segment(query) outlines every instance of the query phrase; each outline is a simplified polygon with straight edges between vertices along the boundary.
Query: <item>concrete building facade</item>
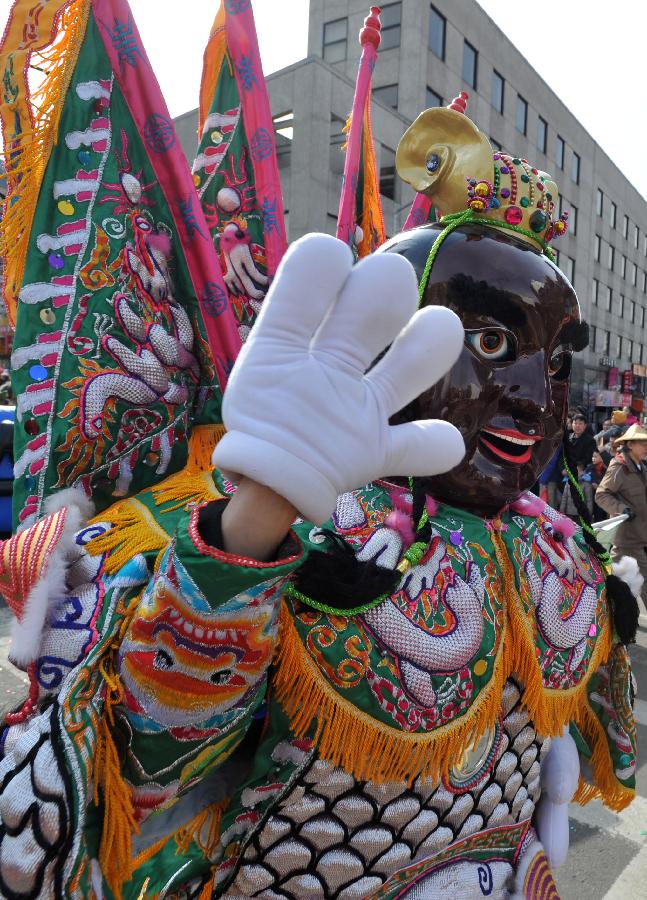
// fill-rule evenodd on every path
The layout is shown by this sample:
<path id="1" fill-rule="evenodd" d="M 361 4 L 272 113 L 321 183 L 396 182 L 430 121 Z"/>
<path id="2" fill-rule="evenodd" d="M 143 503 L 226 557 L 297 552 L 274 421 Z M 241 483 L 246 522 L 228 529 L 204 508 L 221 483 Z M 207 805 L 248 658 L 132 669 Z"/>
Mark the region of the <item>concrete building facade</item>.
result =
<path id="1" fill-rule="evenodd" d="M 447 104 L 461 89 L 469 92 L 468 114 L 496 147 L 526 158 L 554 176 L 560 190 L 560 211 L 569 210 L 569 232 L 554 242 L 560 267 L 573 284 L 592 332 L 590 347 L 577 358 L 573 373 L 572 402 L 586 406 L 598 421 L 611 406 L 631 404 L 641 410 L 647 372 L 647 202 L 502 32 L 474 0 L 403 0 L 382 6 L 382 42 L 373 80 L 372 118 L 387 235 L 394 235 L 402 226 L 414 194 L 394 175 L 395 149 L 405 129 L 424 107 Z M 334 233 L 343 167 L 342 129 L 351 106 L 360 50 L 358 34 L 368 10 L 367 0 L 311 0 L 307 58 L 267 78 L 273 113 L 289 240 L 315 229 Z M 195 147 L 196 111 L 175 120 L 189 158 Z"/>

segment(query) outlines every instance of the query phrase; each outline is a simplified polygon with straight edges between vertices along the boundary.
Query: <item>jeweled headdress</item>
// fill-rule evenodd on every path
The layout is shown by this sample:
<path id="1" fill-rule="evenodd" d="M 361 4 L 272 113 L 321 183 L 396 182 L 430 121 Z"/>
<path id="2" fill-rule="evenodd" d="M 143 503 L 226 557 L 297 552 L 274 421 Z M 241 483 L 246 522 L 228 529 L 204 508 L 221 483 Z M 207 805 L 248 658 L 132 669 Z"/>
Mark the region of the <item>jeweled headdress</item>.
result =
<path id="1" fill-rule="evenodd" d="M 568 213 L 555 217 L 558 189 L 550 175 L 534 167 L 525 159 L 494 151 L 487 138 L 465 114 L 467 96 L 463 91 L 449 107 L 429 109 L 420 114 L 401 139 L 396 156 L 398 174 L 418 192 L 426 195 L 443 217 L 465 214 L 465 220 L 481 220 L 485 223 L 513 230 L 522 238 L 546 252 L 549 241 L 566 232 Z"/>

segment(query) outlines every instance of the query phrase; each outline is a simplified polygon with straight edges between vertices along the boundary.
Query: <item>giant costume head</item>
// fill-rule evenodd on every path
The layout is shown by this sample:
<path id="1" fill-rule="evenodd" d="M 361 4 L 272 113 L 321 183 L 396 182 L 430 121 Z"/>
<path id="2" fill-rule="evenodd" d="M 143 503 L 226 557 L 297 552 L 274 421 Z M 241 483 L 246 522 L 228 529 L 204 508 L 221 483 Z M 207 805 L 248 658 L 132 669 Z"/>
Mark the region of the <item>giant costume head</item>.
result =
<path id="1" fill-rule="evenodd" d="M 587 333 L 572 286 L 553 262 L 549 241 L 566 230 L 566 215 L 554 220 L 558 190 L 550 177 L 524 160 L 493 151 L 487 139 L 465 115 L 456 109 L 437 108 L 423 112 L 404 135 L 397 153 L 398 173 L 417 190 L 426 194 L 443 217 L 441 221 L 398 235 L 382 248 L 403 255 L 412 262 L 419 278 L 421 305 L 446 305 L 459 314 L 466 332 L 464 352 L 448 375 L 398 415 L 399 420 L 439 417 L 450 421 L 462 431 L 467 450 L 462 464 L 450 473 L 430 479 L 429 491 L 440 500 L 486 515 L 495 513 L 533 484 L 560 442 L 565 422 L 572 351 L 586 346 Z"/>

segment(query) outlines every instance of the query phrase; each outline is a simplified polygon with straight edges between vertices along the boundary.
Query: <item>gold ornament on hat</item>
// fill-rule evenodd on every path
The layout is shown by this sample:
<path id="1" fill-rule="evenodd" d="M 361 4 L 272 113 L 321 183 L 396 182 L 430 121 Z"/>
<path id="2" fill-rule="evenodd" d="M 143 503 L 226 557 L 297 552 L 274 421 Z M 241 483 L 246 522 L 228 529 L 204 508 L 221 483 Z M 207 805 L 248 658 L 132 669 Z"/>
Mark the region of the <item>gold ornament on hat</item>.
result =
<path id="1" fill-rule="evenodd" d="M 421 113 L 403 135 L 396 152 L 396 166 L 399 176 L 417 191 L 426 195 L 443 217 L 469 211 L 474 219 L 516 231 L 520 238 L 542 249 L 555 237 L 566 232 L 568 213 L 553 219 L 556 209 L 557 185 L 548 174 L 534 167 L 525 159 L 510 156 L 502 151 L 494 152 L 489 140 L 465 114 L 467 94 L 463 91 L 448 107 L 428 109 Z"/>

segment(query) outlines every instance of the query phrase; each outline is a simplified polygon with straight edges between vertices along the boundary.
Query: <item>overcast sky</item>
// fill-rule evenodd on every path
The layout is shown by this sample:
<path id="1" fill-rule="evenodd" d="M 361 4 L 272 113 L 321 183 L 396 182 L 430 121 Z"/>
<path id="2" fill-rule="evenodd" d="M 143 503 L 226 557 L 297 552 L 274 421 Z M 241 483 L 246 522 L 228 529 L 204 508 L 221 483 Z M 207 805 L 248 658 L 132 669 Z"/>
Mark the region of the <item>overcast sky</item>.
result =
<path id="1" fill-rule="evenodd" d="M 518 4 L 497 0 L 478 0 L 483 7 L 643 195 L 647 197 L 647 4 L 640 0 L 564 0 L 557 4 L 528 0 Z M 131 8 L 173 117 L 197 105 L 203 49 L 219 0 L 130 0 Z M 307 49 L 308 0 L 254 0 L 254 9 L 264 70 L 266 75 L 303 57 Z M 10 0 L 0 0 L 0 28 L 6 17 Z"/>

